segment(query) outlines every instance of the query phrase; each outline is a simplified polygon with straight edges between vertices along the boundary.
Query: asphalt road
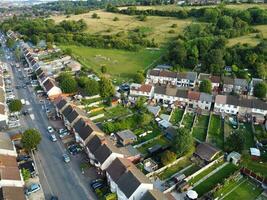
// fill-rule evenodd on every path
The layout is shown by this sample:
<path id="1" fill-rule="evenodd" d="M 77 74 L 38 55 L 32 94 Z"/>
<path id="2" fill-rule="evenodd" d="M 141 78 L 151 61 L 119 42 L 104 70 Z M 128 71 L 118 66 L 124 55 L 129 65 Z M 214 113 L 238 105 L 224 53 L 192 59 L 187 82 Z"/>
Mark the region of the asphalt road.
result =
<path id="1" fill-rule="evenodd" d="M 25 105 L 30 111 L 30 115 L 21 117 L 21 129 L 34 128 L 40 131 L 42 135 L 42 140 L 35 155 L 35 158 L 40 180 L 46 199 L 50 199 L 51 195 L 55 195 L 61 200 L 92 200 L 96 199 L 94 193 L 90 190 L 89 185 L 90 178 L 84 176 L 81 172 L 79 165 L 74 158 L 70 163 L 63 163 L 62 154 L 67 152 L 59 138 L 57 142 L 52 142 L 49 137 L 47 130 L 47 127 L 50 125 L 43 107 L 41 103 L 37 100 L 32 87 L 29 86 L 25 89 L 15 89 L 15 85 L 23 85 L 24 80 L 19 80 L 23 78 L 22 71 L 18 71 L 18 68 L 10 67 L 12 71 L 14 91 L 17 98 L 24 99 L 29 102 L 29 105 Z M 9 58 L 6 54 L 10 54 L 5 50 L 6 61 L 10 63 L 14 61 L 14 57 L 12 54 Z"/>

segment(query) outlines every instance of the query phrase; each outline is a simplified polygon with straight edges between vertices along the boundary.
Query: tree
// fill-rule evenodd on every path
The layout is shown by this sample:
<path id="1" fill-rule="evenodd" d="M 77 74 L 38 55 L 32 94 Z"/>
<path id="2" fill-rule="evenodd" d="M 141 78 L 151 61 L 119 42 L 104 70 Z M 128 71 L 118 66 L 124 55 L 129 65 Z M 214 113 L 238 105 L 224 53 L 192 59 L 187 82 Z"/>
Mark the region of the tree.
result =
<path id="1" fill-rule="evenodd" d="M 22 104 L 20 100 L 18 99 L 14 99 L 13 101 L 12 99 L 8 106 L 11 113 L 12 112 L 17 112 L 21 111 L 23 105 Z"/>
<path id="2" fill-rule="evenodd" d="M 191 134 L 190 135 L 190 131 L 184 128 L 181 128 L 176 131 L 178 132 L 175 140 L 174 147 L 176 151 L 177 155 L 182 156 L 186 154 L 190 149 L 193 145 L 193 138 Z"/>
<path id="3" fill-rule="evenodd" d="M 8 48 L 13 48 L 15 44 L 15 40 L 10 38 L 7 39 L 7 44 Z"/>
<path id="4" fill-rule="evenodd" d="M 200 87 L 199 88 L 200 92 L 208 93 L 211 94 L 212 90 L 212 84 L 210 80 L 206 79 L 204 80 L 200 83 Z"/>
<path id="5" fill-rule="evenodd" d="M 73 93 L 77 92 L 78 88 L 78 86 L 76 80 L 68 73 L 64 72 L 60 74 L 58 80 L 59 78 L 59 85 L 63 92 L 66 93 Z"/>
<path id="6" fill-rule="evenodd" d="M 213 74 L 220 75 L 221 71 L 225 64 L 224 59 L 224 54 L 223 50 L 217 49 L 213 49 L 208 53 L 206 54 L 205 59 L 206 64 L 209 68 L 209 71 Z"/>
<path id="7" fill-rule="evenodd" d="M 93 13 L 91 17 L 94 19 L 97 19 L 98 18 L 98 14 L 97 13 Z"/>
<path id="8" fill-rule="evenodd" d="M 161 155 L 161 161 L 164 166 L 165 166 L 175 161 L 176 159 L 176 154 L 174 152 L 167 150 Z"/>
<path id="9" fill-rule="evenodd" d="M 90 96 L 97 95 L 99 92 L 99 83 L 96 81 L 92 79 L 88 79 L 85 84 L 84 93 L 85 91 L 86 95 Z"/>
<path id="10" fill-rule="evenodd" d="M 72 49 L 70 48 L 66 48 L 65 50 L 64 48 L 64 53 L 71 56 L 72 54 Z"/>
<path id="11" fill-rule="evenodd" d="M 140 111 L 144 111 L 145 107 L 144 105 L 146 101 L 146 98 L 144 97 L 138 97 L 135 103 L 135 107 L 138 111 L 142 112 Z"/>
<path id="12" fill-rule="evenodd" d="M 234 151 L 241 152 L 243 150 L 244 146 L 244 138 L 242 133 L 234 133 L 230 135 L 226 140 L 225 147 L 225 151 L 230 152 Z"/>
<path id="13" fill-rule="evenodd" d="M 103 74 L 107 73 L 107 67 L 105 66 L 101 66 L 101 71 Z"/>
<path id="14" fill-rule="evenodd" d="M 114 21 L 119 21 L 119 18 L 118 17 L 114 17 L 113 20 Z"/>
<path id="15" fill-rule="evenodd" d="M 21 171 L 23 179 L 26 183 L 31 177 L 31 174 L 29 170 L 24 168 L 23 167 Z"/>
<path id="16" fill-rule="evenodd" d="M 40 41 L 40 39 L 38 35 L 33 35 L 31 38 L 32 43 L 35 45 L 37 45 Z"/>
<path id="17" fill-rule="evenodd" d="M 22 135 L 22 137 L 21 141 L 24 148 L 28 151 L 30 151 L 36 148 L 37 148 L 37 147 L 41 141 L 41 134 L 35 129 L 30 129 L 26 130 Z"/>
<path id="18" fill-rule="evenodd" d="M 104 98 L 105 98 L 114 96 L 115 92 L 115 89 L 111 81 L 108 79 L 104 77 L 101 77 L 100 82 L 99 80 L 100 96 Z"/>
<path id="19" fill-rule="evenodd" d="M 151 115 L 146 113 L 143 113 L 139 115 L 138 118 L 139 123 L 141 126 L 145 126 L 149 124 L 152 120 L 152 116 Z"/>
<path id="20" fill-rule="evenodd" d="M 220 29 L 229 29 L 233 27 L 233 22 L 234 24 L 233 18 L 228 16 L 223 16 L 219 18 L 217 23 L 217 27 Z"/>
<path id="21" fill-rule="evenodd" d="M 143 74 L 144 73 L 138 72 L 134 75 L 134 82 L 139 83 L 140 83 L 140 84 L 144 82 L 145 78 Z"/>
<path id="22" fill-rule="evenodd" d="M 265 98 L 266 96 L 267 91 L 267 87 L 266 83 L 262 82 L 257 83 L 254 87 L 254 91 L 253 89 L 254 96 L 258 97 L 259 98 Z"/>

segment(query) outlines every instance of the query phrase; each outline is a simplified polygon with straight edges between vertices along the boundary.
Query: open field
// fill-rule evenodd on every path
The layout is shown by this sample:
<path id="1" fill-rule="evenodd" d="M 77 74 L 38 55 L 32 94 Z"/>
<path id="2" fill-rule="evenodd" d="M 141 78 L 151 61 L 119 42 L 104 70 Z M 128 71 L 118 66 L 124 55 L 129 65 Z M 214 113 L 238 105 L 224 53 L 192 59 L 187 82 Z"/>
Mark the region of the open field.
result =
<path id="1" fill-rule="evenodd" d="M 64 49 L 68 48 L 72 49 L 73 55 L 84 65 L 96 71 L 96 72 L 100 72 L 101 66 L 107 66 L 107 73 L 111 75 L 114 78 L 122 80 L 131 78 L 139 70 L 143 70 L 153 62 L 159 58 L 161 54 L 161 51 L 153 50 L 146 50 L 144 49 L 137 52 L 126 51 L 122 50 L 110 49 L 99 49 L 87 47 L 79 46 L 60 46 L 60 48 Z"/>
<path id="2" fill-rule="evenodd" d="M 197 8 L 195 9 L 206 7 L 216 7 L 216 5 L 200 6 L 187 6 L 169 5 L 157 5 L 153 6 L 137 6 L 137 9 L 144 10 L 150 9 L 159 10 L 167 10 L 174 11 L 184 9 L 188 9 Z M 238 9 L 243 10 L 254 7 L 259 7 L 265 9 L 267 9 L 267 5 L 265 4 L 229 4 L 224 6 L 227 8 L 236 9 Z M 125 8 L 127 7 L 121 7 L 121 9 Z"/>
<path id="3" fill-rule="evenodd" d="M 245 200 L 256 199 L 257 195 L 258 197 L 262 191 L 263 190 L 259 187 L 255 185 L 255 184 L 244 178 L 239 179 L 241 180 L 235 181 L 237 180 L 232 180 L 229 182 L 225 183 L 225 185 L 215 193 L 215 196 L 222 200 L 222 199 L 227 200 L 236 200 L 243 199 Z"/>
<path id="4" fill-rule="evenodd" d="M 217 172 L 195 187 L 194 186 L 194 190 L 199 194 L 199 196 L 205 195 L 204 194 L 211 190 L 219 183 L 223 182 L 224 179 L 230 176 L 233 172 L 237 170 L 236 166 L 232 164 L 229 164 L 225 166 Z"/>
<path id="5" fill-rule="evenodd" d="M 57 23 L 64 20 L 78 20 L 83 19 L 88 26 L 87 32 L 93 34 L 104 34 L 106 35 L 115 34 L 122 31 L 129 31 L 139 27 L 146 27 L 146 33 L 150 39 L 155 38 L 155 41 L 159 43 L 165 42 L 165 40 L 169 38 L 174 36 L 183 31 L 184 28 L 192 22 L 190 19 L 182 20 L 171 17 L 149 16 L 146 21 L 140 21 L 134 16 L 130 16 L 121 14 L 105 12 L 104 10 L 97 10 L 88 13 L 77 15 L 72 15 L 67 19 L 65 15 L 55 16 L 52 17 L 55 21 Z M 97 13 L 100 19 L 94 19 L 90 16 L 94 13 Z M 171 28 L 171 24 L 177 24 L 177 28 Z M 114 17 L 118 17 L 120 21 L 113 21 Z M 170 30 L 174 30 L 174 33 L 169 33 Z"/>

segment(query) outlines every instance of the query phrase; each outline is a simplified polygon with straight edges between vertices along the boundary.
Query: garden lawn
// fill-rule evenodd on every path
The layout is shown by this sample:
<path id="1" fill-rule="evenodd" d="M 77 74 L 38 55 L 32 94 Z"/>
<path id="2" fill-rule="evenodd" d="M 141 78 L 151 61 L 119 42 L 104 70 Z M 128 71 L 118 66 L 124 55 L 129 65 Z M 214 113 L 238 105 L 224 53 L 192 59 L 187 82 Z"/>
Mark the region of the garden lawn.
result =
<path id="1" fill-rule="evenodd" d="M 218 167 L 222 165 L 224 162 L 222 161 L 220 162 L 219 162 L 211 166 L 205 170 L 203 171 L 199 174 L 190 180 L 189 181 L 190 184 L 192 185 L 199 181 L 201 179 L 213 171 Z"/>
<path id="2" fill-rule="evenodd" d="M 199 197 L 200 197 L 206 193 L 214 188 L 218 183 L 222 183 L 224 180 L 224 179 L 228 177 L 237 170 L 237 168 L 236 166 L 232 164 L 228 164 L 221 169 L 210 177 L 205 180 L 195 187 L 193 189 L 198 193 Z"/>
<path id="3" fill-rule="evenodd" d="M 244 138 L 244 149 L 246 150 L 250 150 L 248 149 L 255 146 L 254 138 L 251 125 L 250 123 L 246 123 L 244 124 L 240 124 L 239 126 L 238 133 L 243 134 Z"/>
<path id="4" fill-rule="evenodd" d="M 191 164 L 192 164 L 190 160 L 188 159 L 190 158 L 185 158 L 174 165 L 170 167 L 169 167 L 159 174 L 157 175 L 161 180 L 165 180 L 169 178 L 176 173 L 180 171 L 184 168 L 190 165 Z"/>
<path id="5" fill-rule="evenodd" d="M 151 50 L 143 49 L 137 52 L 133 52 L 129 51 L 113 49 L 100 49 L 81 46 L 76 46 L 71 45 L 67 46 L 60 46 L 61 49 L 71 48 L 74 56 L 81 64 L 94 70 L 100 73 L 101 71 L 101 66 L 107 66 L 107 74 L 111 76 L 114 81 L 127 81 L 132 78 L 135 73 L 140 70 L 144 70 L 151 64 L 156 60 L 160 58 L 162 51 L 158 50 Z"/>
<path id="6" fill-rule="evenodd" d="M 209 116 L 204 115 L 200 115 L 196 117 L 198 118 L 197 119 L 195 125 L 193 129 L 193 133 L 192 133 L 194 137 L 201 141 L 205 141 L 206 137 L 208 124 L 209 118 Z"/>
<path id="7" fill-rule="evenodd" d="M 267 132 L 263 129 L 265 128 L 261 125 L 254 125 L 255 133 L 256 138 L 260 141 L 260 140 L 265 139 L 267 138 Z"/>
<path id="8" fill-rule="evenodd" d="M 184 110 L 177 108 L 173 111 L 170 121 L 173 125 L 175 125 L 179 124 L 180 120 L 181 121 L 184 111 Z"/>
<path id="9" fill-rule="evenodd" d="M 242 158 L 241 166 L 243 166 L 251 170 L 255 173 L 266 178 L 267 178 L 267 164 L 266 160 L 264 161 L 265 160 L 261 160 L 255 161 L 257 160 L 252 160 L 250 155 L 246 154 L 244 154 Z"/>
<path id="10" fill-rule="evenodd" d="M 168 145 L 169 143 L 170 142 L 166 139 L 164 139 L 166 138 L 162 136 L 158 138 L 137 148 L 138 151 L 143 154 L 145 155 L 149 152 L 147 152 L 148 148 L 153 147 L 153 146 L 158 144 L 162 146 L 162 147 Z"/>
<path id="11" fill-rule="evenodd" d="M 195 114 L 190 113 L 186 113 L 183 119 L 183 122 L 182 123 L 186 129 L 191 129 L 192 125 L 193 125 L 194 115 Z"/>
<path id="12" fill-rule="evenodd" d="M 221 198 L 225 200 L 241 200 L 239 199 L 246 200 L 250 200 L 254 199 L 261 194 L 262 190 L 260 187 L 258 187 L 254 184 L 248 180 L 244 178 L 241 178 L 241 179 L 237 181 L 235 180 L 231 180 L 231 181 L 226 183 L 222 188 L 217 191 L 216 190 L 215 197 Z"/>
<path id="13" fill-rule="evenodd" d="M 220 116 L 216 115 L 211 115 L 211 119 L 209 128 L 208 133 L 208 138 L 211 143 L 220 148 L 223 149 L 224 142 L 224 138 L 222 128 L 221 130 L 222 123 L 221 125 L 221 120 Z"/>

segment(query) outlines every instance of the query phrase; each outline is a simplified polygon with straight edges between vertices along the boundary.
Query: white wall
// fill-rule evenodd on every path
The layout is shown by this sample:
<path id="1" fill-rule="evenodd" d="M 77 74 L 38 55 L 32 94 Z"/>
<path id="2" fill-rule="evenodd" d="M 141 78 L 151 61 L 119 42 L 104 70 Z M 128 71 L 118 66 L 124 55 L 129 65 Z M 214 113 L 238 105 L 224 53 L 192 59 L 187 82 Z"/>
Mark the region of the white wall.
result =
<path id="1" fill-rule="evenodd" d="M 101 170 L 105 170 L 116 158 L 121 158 L 125 157 L 121 154 L 116 153 L 112 153 L 104 162 L 101 166 L 101 168 L 100 166 Z"/>

